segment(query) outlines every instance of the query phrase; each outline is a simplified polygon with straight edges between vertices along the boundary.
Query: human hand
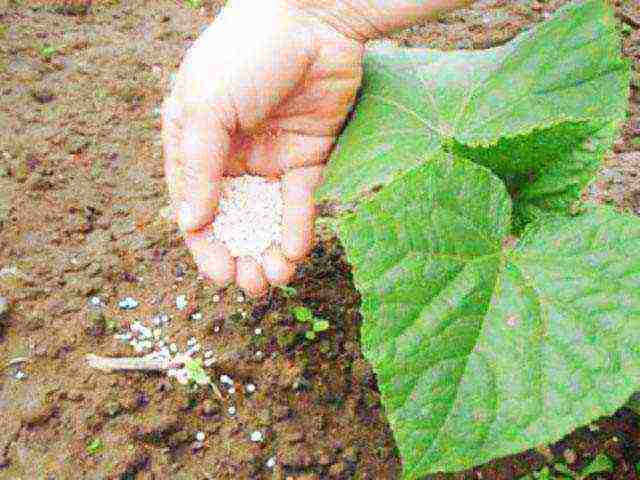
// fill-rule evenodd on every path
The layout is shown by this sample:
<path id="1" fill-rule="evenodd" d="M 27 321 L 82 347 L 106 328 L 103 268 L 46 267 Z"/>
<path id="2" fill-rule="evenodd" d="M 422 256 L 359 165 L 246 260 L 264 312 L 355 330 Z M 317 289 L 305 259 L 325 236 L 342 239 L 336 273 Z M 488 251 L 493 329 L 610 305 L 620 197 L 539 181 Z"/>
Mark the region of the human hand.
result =
<path id="1" fill-rule="evenodd" d="M 212 24 L 192 45 L 178 71 L 172 92 L 164 103 L 162 135 L 165 153 L 165 172 L 175 216 L 199 270 L 221 287 L 233 281 L 250 294 L 258 296 L 265 292 L 269 284 L 287 284 L 294 272 L 294 265 L 308 254 L 314 242 L 314 216 L 313 191 L 321 180 L 323 166 L 352 105 L 361 79 L 363 42 L 344 34 L 315 17 L 305 15 L 286 0 L 261 0 L 257 2 L 230 1 Z M 281 245 L 272 247 L 265 253 L 262 266 L 250 257 L 232 258 L 224 244 L 207 239 L 220 197 L 221 177 L 242 175 L 246 173 L 281 179 L 283 195 L 283 236 Z"/>

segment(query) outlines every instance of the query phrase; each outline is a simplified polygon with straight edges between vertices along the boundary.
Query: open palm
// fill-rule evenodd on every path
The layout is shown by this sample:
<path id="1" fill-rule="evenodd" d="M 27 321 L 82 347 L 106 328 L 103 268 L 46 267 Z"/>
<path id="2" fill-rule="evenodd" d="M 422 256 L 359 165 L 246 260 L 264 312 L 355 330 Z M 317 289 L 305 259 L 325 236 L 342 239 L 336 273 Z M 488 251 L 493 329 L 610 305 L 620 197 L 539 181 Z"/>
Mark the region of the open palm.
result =
<path id="1" fill-rule="evenodd" d="M 353 104 L 360 81 L 363 44 L 339 33 L 321 22 L 304 16 L 285 2 L 255 2 L 250 7 L 240 2 L 225 8 L 188 51 L 178 73 L 172 93 L 166 100 L 163 111 L 163 141 L 165 149 L 165 172 L 171 198 L 179 224 L 185 234 L 187 243 L 201 272 L 222 286 L 234 280 L 250 294 L 259 295 L 265 292 L 268 284 L 286 284 L 294 273 L 294 264 L 308 254 L 314 239 L 314 218 L 313 191 L 321 180 L 323 166 L 349 110 Z M 239 176 L 245 173 L 281 179 L 284 200 L 282 244 L 268 249 L 261 265 L 250 257 L 232 258 L 225 245 L 208 240 L 219 197 L 222 176 Z"/>

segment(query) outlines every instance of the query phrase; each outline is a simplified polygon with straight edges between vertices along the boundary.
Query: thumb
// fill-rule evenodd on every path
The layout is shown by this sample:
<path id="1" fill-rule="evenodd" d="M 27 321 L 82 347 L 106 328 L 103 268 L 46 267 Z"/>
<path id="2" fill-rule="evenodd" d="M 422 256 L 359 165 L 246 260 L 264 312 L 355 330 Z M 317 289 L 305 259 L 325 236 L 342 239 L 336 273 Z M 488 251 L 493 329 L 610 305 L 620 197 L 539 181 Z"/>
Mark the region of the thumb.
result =
<path id="1" fill-rule="evenodd" d="M 212 221 L 218 204 L 224 162 L 230 147 L 229 135 L 222 123 L 216 119 L 214 114 L 204 105 L 199 105 L 191 108 L 187 108 L 180 150 L 180 156 L 182 160 L 176 174 L 180 179 L 180 186 L 176 192 L 178 225 L 185 232 L 195 231 Z"/>

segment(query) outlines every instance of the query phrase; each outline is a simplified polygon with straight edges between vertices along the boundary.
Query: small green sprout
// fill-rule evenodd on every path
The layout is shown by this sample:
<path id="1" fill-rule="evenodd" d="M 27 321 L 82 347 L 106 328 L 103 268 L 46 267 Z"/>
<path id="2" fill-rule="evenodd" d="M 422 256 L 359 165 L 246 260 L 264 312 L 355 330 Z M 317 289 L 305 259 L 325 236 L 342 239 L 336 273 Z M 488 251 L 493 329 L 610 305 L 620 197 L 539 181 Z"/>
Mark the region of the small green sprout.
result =
<path id="1" fill-rule="evenodd" d="M 103 443 L 100 439 L 96 438 L 87 444 L 87 448 L 86 449 L 88 454 L 90 455 L 94 455 L 101 452 L 104 447 Z"/>
<path id="2" fill-rule="evenodd" d="M 297 321 L 302 322 L 302 323 L 309 322 L 313 319 L 313 315 L 312 313 L 308 308 L 304 307 L 293 307 L 292 312 Z"/>
<path id="3" fill-rule="evenodd" d="M 57 53 L 58 49 L 56 47 L 50 46 L 45 46 L 40 49 L 40 53 L 45 60 L 50 60 L 53 56 L 53 55 Z"/>
<path id="4" fill-rule="evenodd" d="M 285 297 L 290 298 L 292 298 L 296 296 L 298 292 L 296 288 L 288 286 L 278 286 L 279 289 Z"/>
<path id="5" fill-rule="evenodd" d="M 113 319 L 107 319 L 105 323 L 106 329 L 110 332 L 116 332 L 118 328 L 117 322 Z"/>
<path id="6" fill-rule="evenodd" d="M 310 324 L 311 328 L 305 332 L 305 337 L 309 340 L 314 340 L 319 332 L 327 330 L 330 325 L 328 321 L 315 317 L 311 311 L 305 307 L 293 307 L 292 313 L 298 322 Z"/>
<path id="7" fill-rule="evenodd" d="M 200 8 L 202 5 L 202 0 L 185 0 L 185 3 L 190 7 L 194 9 Z"/>
<path id="8" fill-rule="evenodd" d="M 585 480 L 591 475 L 598 473 L 611 472 L 613 468 L 613 464 L 610 458 L 606 455 L 601 453 L 595 459 L 579 472 L 574 472 L 571 470 L 563 463 L 558 463 L 553 466 L 555 470 L 561 473 L 561 476 L 556 476 L 550 472 L 549 468 L 547 467 L 524 478 L 524 480 Z"/>
<path id="9" fill-rule="evenodd" d="M 211 383 L 211 379 L 204 370 L 202 366 L 202 359 L 187 359 L 184 364 L 184 367 L 187 373 L 187 377 L 190 382 L 197 385 L 207 385 Z"/>

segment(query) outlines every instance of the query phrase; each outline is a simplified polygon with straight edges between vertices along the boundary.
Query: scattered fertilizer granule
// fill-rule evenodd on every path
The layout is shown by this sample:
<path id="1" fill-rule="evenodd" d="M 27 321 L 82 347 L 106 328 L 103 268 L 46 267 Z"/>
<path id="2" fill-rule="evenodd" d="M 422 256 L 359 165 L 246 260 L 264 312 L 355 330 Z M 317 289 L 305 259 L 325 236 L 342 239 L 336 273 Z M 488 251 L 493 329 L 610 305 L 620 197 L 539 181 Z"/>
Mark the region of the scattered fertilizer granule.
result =
<path id="1" fill-rule="evenodd" d="M 263 434 L 259 431 L 256 431 L 252 432 L 250 437 L 252 442 L 261 442 L 263 439 Z"/>
<path id="2" fill-rule="evenodd" d="M 187 307 L 188 303 L 186 297 L 186 295 L 180 295 L 176 297 L 176 308 L 179 310 L 183 310 Z"/>
<path id="3" fill-rule="evenodd" d="M 128 310 L 136 308 L 139 304 L 136 300 L 130 297 L 125 298 L 119 302 L 119 307 L 123 309 Z"/>
<path id="4" fill-rule="evenodd" d="M 262 254 L 273 244 L 280 244 L 282 237 L 282 220 L 283 204 L 280 181 L 272 182 L 258 176 L 244 175 L 242 176 L 223 179 L 218 213 L 213 223 L 213 232 L 210 237 L 210 241 L 219 241 L 227 247 L 232 257 L 250 256 L 255 259 L 258 263 L 262 264 Z"/>

